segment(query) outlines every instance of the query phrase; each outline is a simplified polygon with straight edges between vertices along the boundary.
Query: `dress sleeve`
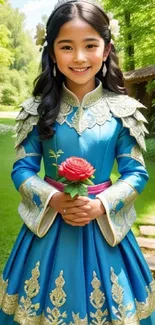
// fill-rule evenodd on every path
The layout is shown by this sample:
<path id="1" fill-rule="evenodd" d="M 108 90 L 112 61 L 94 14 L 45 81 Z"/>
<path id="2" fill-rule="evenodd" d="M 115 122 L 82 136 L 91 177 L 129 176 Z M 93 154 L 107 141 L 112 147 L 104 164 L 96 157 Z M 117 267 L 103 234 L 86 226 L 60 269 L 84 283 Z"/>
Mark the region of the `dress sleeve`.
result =
<path id="1" fill-rule="evenodd" d="M 17 146 L 17 151 L 16 160 L 13 167 L 12 175 L 12 179 L 17 190 L 20 192 L 22 199 L 18 209 L 20 215 L 22 219 L 29 229 L 37 235 L 37 236 L 42 237 L 45 235 L 55 219 L 57 212 L 55 211 L 48 205 L 51 198 L 54 194 L 58 192 L 55 188 L 51 186 L 38 176 L 37 173 L 39 173 L 42 156 L 42 145 L 38 134 L 37 127 L 33 125 L 32 131 L 28 133 L 27 137 Z"/>
<path id="2" fill-rule="evenodd" d="M 141 151 L 134 137 L 130 135 L 128 129 L 122 126 L 117 142 L 116 149 L 116 158 L 118 165 L 118 170 L 121 176 L 114 184 L 103 192 L 95 196 L 100 199 L 103 204 L 105 208 L 106 214 L 102 216 L 97 219 L 98 224 L 103 234 L 109 245 L 114 246 L 118 244 L 123 239 L 130 229 L 134 222 L 136 218 L 136 214 L 133 203 L 137 199 L 138 195 L 142 192 L 146 183 L 148 179 L 148 176 Z"/>

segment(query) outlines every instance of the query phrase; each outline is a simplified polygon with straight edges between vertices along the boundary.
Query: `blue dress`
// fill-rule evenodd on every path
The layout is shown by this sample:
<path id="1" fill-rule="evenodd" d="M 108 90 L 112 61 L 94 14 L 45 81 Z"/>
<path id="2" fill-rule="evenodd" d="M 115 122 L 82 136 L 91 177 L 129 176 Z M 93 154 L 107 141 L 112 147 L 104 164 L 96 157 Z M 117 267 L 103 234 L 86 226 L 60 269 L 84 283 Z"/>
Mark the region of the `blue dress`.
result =
<path id="1" fill-rule="evenodd" d="M 17 119 L 17 139 L 16 143 L 17 155 L 12 174 L 13 181 L 22 198 L 19 208 L 19 213 L 24 222 L 3 273 L 0 286 L 0 325 L 13 325 L 17 324 L 28 325 L 119 325 L 155 325 L 155 282 L 133 234 L 131 228 L 136 216 L 133 203 L 142 191 L 148 179 L 147 173 L 141 151 L 144 146 L 145 120 L 139 110 L 142 105 L 133 99 L 125 95 L 118 95 L 103 89 L 99 81 L 97 88 L 92 92 L 86 95 L 80 105 L 76 96 L 63 85 L 60 112 L 54 125 L 56 133 L 49 140 L 40 140 L 37 128 L 38 115 L 37 110 L 39 103 L 32 98 L 22 104 L 22 110 Z M 55 164 L 59 164 L 69 156 L 78 156 L 86 159 L 96 168 L 94 184 L 104 183 L 109 180 L 114 162 L 116 157 L 120 176 L 118 180 L 103 192 L 96 194 L 105 206 L 106 214 L 83 227 L 74 227 L 65 223 L 60 214 L 48 206 L 49 200 L 58 190 L 36 175 L 39 171 L 42 157 L 44 162 L 45 175 L 52 179 L 56 179 L 57 175 Z"/>

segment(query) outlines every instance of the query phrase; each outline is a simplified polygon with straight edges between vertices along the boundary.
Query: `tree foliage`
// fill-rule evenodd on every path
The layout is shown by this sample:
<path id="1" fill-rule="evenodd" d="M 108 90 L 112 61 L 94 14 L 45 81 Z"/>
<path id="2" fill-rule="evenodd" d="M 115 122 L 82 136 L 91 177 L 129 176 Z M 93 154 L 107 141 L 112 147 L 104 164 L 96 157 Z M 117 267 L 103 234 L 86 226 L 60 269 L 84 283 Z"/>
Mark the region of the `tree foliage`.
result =
<path id="1" fill-rule="evenodd" d="M 11 33 L 7 27 L 5 25 L 1 24 L 0 27 L 0 65 L 4 66 L 8 66 L 13 63 L 14 59 L 13 55 L 10 50 L 9 48 L 10 46 L 10 39 Z"/>
<path id="2" fill-rule="evenodd" d="M 36 76 L 38 68 L 38 52 L 33 39 L 29 31 L 25 31 L 25 15 L 17 9 L 13 9 L 7 0 L 6 0 L 4 4 L 5 5 L 1 5 L 0 17 L 0 21 L 4 21 L 0 26 L 0 99 L 1 103 L 9 105 L 16 104 L 20 102 L 29 96 L 31 96 L 33 81 Z"/>
<path id="3" fill-rule="evenodd" d="M 155 63 L 155 49 L 154 45 L 155 38 L 154 34 L 155 26 L 155 7 L 153 3 L 154 0 L 148 0 L 147 2 L 144 0 L 125 0 L 127 1 L 119 0 L 103 0 L 105 11 L 109 11 L 114 13 L 115 18 L 119 20 L 120 24 L 120 36 L 117 42 L 117 47 L 118 51 L 121 55 L 124 70 L 127 71 L 137 68 L 150 65 Z"/>

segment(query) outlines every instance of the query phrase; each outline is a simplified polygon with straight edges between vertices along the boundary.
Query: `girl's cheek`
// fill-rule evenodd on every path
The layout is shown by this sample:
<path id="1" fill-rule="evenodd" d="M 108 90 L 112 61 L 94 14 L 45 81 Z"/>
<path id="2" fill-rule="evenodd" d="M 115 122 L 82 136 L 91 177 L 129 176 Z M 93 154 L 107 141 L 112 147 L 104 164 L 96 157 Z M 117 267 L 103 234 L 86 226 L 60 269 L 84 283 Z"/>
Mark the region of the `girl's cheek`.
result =
<path id="1" fill-rule="evenodd" d="M 90 54 L 90 58 L 93 62 L 94 61 L 98 60 L 102 58 L 102 54 L 100 53 L 95 53 L 91 55 Z"/>

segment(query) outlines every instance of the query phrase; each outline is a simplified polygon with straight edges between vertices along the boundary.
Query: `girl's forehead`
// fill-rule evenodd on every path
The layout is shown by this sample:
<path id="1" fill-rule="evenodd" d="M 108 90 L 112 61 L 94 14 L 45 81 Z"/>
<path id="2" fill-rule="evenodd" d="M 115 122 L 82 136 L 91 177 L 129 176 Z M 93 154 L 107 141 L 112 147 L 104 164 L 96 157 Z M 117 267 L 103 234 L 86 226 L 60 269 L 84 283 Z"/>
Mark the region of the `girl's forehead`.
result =
<path id="1" fill-rule="evenodd" d="M 67 22 L 63 25 L 61 27 L 58 35 L 56 39 L 61 38 L 65 36 L 65 37 L 69 38 L 69 36 L 73 38 L 83 36 L 83 38 L 85 38 L 87 34 L 90 38 L 91 35 L 100 38 L 100 37 L 99 33 L 95 30 L 95 28 L 85 21 L 79 18 L 76 18 L 72 20 L 68 22 Z"/>

